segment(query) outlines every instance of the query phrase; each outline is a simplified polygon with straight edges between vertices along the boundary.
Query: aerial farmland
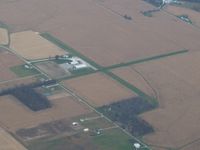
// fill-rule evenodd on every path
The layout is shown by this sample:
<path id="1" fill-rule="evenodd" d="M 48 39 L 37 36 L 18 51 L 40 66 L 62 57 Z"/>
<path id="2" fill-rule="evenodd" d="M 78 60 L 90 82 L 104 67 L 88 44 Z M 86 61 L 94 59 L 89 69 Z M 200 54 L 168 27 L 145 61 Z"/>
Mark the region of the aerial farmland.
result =
<path id="1" fill-rule="evenodd" d="M 186 1 L 118 0 L 29 0 L 11 1 L 1 0 L 0 5 L 0 150 L 137 150 L 199 150 L 199 118 L 200 64 L 200 21 L 200 3 Z"/>

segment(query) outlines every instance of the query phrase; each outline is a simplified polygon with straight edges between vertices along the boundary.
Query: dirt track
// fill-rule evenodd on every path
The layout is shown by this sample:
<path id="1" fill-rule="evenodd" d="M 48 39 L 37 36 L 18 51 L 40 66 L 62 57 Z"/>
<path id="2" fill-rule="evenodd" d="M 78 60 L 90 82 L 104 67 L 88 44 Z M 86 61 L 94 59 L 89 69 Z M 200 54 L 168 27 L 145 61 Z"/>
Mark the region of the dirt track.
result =
<path id="1" fill-rule="evenodd" d="M 154 91 L 154 90 L 148 82 L 142 75 L 143 74 L 139 74 L 141 73 L 136 71 L 138 70 L 136 70 L 132 67 L 123 67 L 125 68 L 121 68 L 113 70 L 112 72 L 124 80 L 130 83 L 131 83 L 138 88 L 148 95 L 154 97 L 156 97 L 156 91 Z"/>

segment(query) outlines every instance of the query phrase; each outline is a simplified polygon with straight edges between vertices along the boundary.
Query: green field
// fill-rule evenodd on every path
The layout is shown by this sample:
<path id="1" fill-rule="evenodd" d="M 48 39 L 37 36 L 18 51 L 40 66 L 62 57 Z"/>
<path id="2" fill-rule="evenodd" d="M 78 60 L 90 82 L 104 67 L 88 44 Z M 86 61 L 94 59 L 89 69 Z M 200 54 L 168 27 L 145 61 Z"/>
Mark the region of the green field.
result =
<path id="1" fill-rule="evenodd" d="M 104 134 L 97 136 L 91 136 L 86 133 L 82 133 L 67 137 L 62 137 L 45 139 L 37 140 L 33 141 L 28 144 L 28 149 L 31 150 L 95 150 L 133 150 L 133 144 L 135 141 L 130 137 L 120 130 L 118 129 L 111 129 L 113 130 L 108 130 L 102 133 Z M 146 148 L 145 148 L 141 148 L 141 150 L 150 150 Z"/>
<path id="2" fill-rule="evenodd" d="M 133 143 L 136 142 L 131 137 L 127 135 L 119 129 L 114 129 L 110 130 L 103 132 L 103 134 L 99 136 L 97 136 L 93 138 L 93 142 L 100 147 L 101 150 L 133 150 Z M 141 148 L 141 150 L 149 150 L 146 148 Z"/>
<path id="3" fill-rule="evenodd" d="M 28 69 L 23 66 L 25 65 L 18 65 L 20 66 L 15 66 L 10 68 L 11 71 L 15 73 L 18 77 L 24 77 L 38 74 L 40 73 L 35 69 L 33 68 Z"/>
<path id="4" fill-rule="evenodd" d="M 180 50 L 167 53 L 162 54 L 149 57 L 148 57 L 141 59 L 131 61 L 124 63 L 117 64 L 110 66 L 106 67 L 106 70 L 120 68 L 120 67 L 124 67 L 136 64 L 143 63 L 149 61 L 151 61 L 164 58 L 167 57 L 176 55 L 181 54 L 187 53 L 189 50 L 183 49 L 185 50 Z"/>

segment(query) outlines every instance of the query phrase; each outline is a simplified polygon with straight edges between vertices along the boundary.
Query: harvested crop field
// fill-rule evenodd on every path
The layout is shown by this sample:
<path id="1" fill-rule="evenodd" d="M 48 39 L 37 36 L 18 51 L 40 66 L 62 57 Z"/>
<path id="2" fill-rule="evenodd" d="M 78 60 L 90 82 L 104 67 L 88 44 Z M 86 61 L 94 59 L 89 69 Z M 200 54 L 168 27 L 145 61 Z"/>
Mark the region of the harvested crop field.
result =
<path id="1" fill-rule="evenodd" d="M 12 79 L 17 78 L 17 74 L 16 76 L 10 69 L 10 67 L 14 67 L 12 66 L 23 64 L 23 61 L 22 61 L 13 54 L 2 48 L 0 48 L 0 81 L 8 80 Z"/>
<path id="2" fill-rule="evenodd" d="M 7 45 L 9 42 L 8 31 L 6 29 L 2 28 L 0 28 L 0 44 L 5 45 Z"/>
<path id="3" fill-rule="evenodd" d="M 12 33 L 10 36 L 11 39 L 10 48 L 17 52 L 19 54 L 23 57 L 30 60 L 36 59 L 40 59 L 44 58 L 53 57 L 56 55 L 63 55 L 67 53 L 63 50 L 59 48 L 50 42 L 39 35 L 40 34 L 32 31 L 22 31 L 24 32 Z"/>
<path id="4" fill-rule="evenodd" d="M 28 77 L 22 78 L 18 78 L 11 80 L 4 81 L 0 82 L 0 89 L 6 89 L 11 88 L 15 86 L 19 86 L 23 84 L 25 85 L 30 84 L 34 82 L 38 81 L 37 76 L 30 76 Z"/>
<path id="5" fill-rule="evenodd" d="M 135 67 L 130 66 L 128 67 L 124 67 L 117 69 L 112 70 L 112 72 L 124 80 L 132 84 L 139 89 L 148 95 L 152 97 L 156 97 L 156 93 L 155 91 L 148 82 L 142 75 L 142 74 L 133 68 Z"/>
<path id="6" fill-rule="evenodd" d="M 172 148 L 177 148 L 186 144 L 198 140 L 200 135 L 198 131 L 200 130 L 199 123 L 199 118 L 200 112 L 199 108 L 200 104 L 199 98 L 200 84 L 198 81 L 200 80 L 200 70 L 199 66 L 200 60 L 200 52 L 190 52 L 184 54 L 168 57 L 158 60 L 145 63 L 138 64 L 133 66 L 135 70 L 141 73 L 153 88 L 157 91 L 158 97 L 157 97 L 160 104 L 160 107 L 157 109 L 143 114 L 142 117 L 147 121 L 153 126 L 155 130 L 155 134 L 151 134 L 144 137 L 145 141 L 150 144 Z"/>
<path id="7" fill-rule="evenodd" d="M 17 141 L 8 133 L 1 128 L 0 129 L 0 149 L 3 150 L 27 150 L 24 146 Z"/>
<path id="8" fill-rule="evenodd" d="M 91 105 L 98 106 L 106 105 L 111 103 L 136 96 L 137 95 L 133 93 L 128 89 L 115 81 L 109 77 L 105 75 L 100 73 L 90 75 L 81 77 L 78 78 L 65 81 L 64 80 L 64 85 L 80 96 L 86 99 Z"/>
<path id="9" fill-rule="evenodd" d="M 157 12 L 151 17 L 143 16 L 140 11 L 143 11 L 155 8 L 141 0 L 124 0 L 123 2 L 120 0 L 109 0 L 105 1 L 95 0 L 56 0 L 58 1 L 48 0 L 48 5 L 45 1 L 37 0 L 31 1 L 21 0 L 10 3 L 0 2 L 0 16 L 5 23 L 10 24 L 13 31 L 22 31 L 30 28 L 36 31 L 44 32 L 48 32 L 91 59 L 101 65 L 107 66 L 114 64 L 156 55 L 169 52 L 183 49 L 198 50 L 200 46 L 200 32 L 186 23 L 164 12 Z M 126 14 L 131 16 L 133 20 L 127 20 L 122 16 Z M 13 15 L 7 15 L 11 13 L 11 9 Z M 45 53 L 44 57 L 48 57 Z"/>
<path id="10" fill-rule="evenodd" d="M 37 66 L 39 68 L 44 72 L 50 76 L 51 77 L 55 79 L 61 78 L 67 76 L 71 75 L 69 74 L 71 73 L 67 72 L 57 64 L 54 62 L 45 62 L 41 63 L 38 63 Z"/>
<path id="11" fill-rule="evenodd" d="M 177 16 L 182 15 L 188 15 L 189 19 L 191 20 L 193 24 L 200 27 L 200 12 L 195 11 L 187 8 L 175 6 L 170 5 L 166 7 L 165 8 L 166 11 L 171 13 Z"/>
<path id="12" fill-rule="evenodd" d="M 63 95 L 57 99 L 52 98 L 50 97 L 49 99 L 53 105 L 52 108 L 47 109 L 42 111 L 36 112 L 31 111 L 13 97 L 11 96 L 4 96 L 0 97 L 0 124 L 8 130 L 14 132 L 19 129 L 25 128 L 29 128 L 37 126 L 42 123 L 49 122 L 62 119 L 69 119 L 72 117 L 78 116 L 82 114 L 89 113 L 90 111 L 84 106 L 75 101 L 71 96 Z"/>

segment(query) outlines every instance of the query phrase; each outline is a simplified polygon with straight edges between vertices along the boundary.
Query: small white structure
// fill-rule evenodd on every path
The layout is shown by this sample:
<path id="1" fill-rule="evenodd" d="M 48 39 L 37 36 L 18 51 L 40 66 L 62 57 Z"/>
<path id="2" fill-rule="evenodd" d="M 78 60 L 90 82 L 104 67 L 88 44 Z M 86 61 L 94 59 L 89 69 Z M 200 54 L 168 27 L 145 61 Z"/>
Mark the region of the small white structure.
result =
<path id="1" fill-rule="evenodd" d="M 86 68 L 88 66 L 85 64 L 76 64 L 78 65 L 74 65 L 74 69 L 77 69 L 75 70 Z"/>
<path id="2" fill-rule="evenodd" d="M 67 59 L 71 62 L 66 63 L 69 64 L 72 68 L 73 69 L 75 70 L 87 68 L 88 67 L 87 63 L 86 63 L 81 59 L 77 57 L 71 57 L 73 58 L 69 58 Z"/>
<path id="3" fill-rule="evenodd" d="M 141 148 L 141 145 L 138 143 L 134 143 L 134 148 L 137 149 Z"/>
<path id="4" fill-rule="evenodd" d="M 173 0 L 163 0 L 163 4 L 169 4 L 173 2 Z"/>
<path id="5" fill-rule="evenodd" d="M 73 122 L 72 124 L 73 126 L 77 126 L 78 124 L 78 122 Z"/>
<path id="6" fill-rule="evenodd" d="M 89 128 L 87 128 L 83 129 L 84 132 L 88 132 L 89 130 Z"/>
<path id="7" fill-rule="evenodd" d="M 85 120 L 84 119 L 80 119 L 80 122 L 84 122 Z"/>
<path id="8" fill-rule="evenodd" d="M 27 69 L 30 69 L 29 65 L 25 65 L 23 66 Z"/>

